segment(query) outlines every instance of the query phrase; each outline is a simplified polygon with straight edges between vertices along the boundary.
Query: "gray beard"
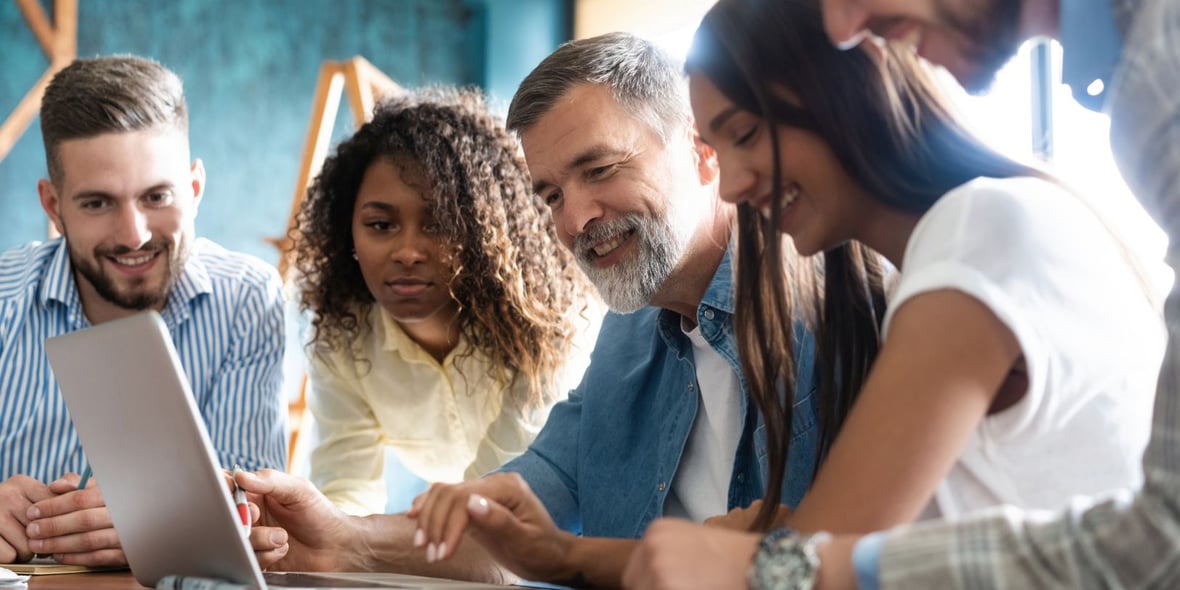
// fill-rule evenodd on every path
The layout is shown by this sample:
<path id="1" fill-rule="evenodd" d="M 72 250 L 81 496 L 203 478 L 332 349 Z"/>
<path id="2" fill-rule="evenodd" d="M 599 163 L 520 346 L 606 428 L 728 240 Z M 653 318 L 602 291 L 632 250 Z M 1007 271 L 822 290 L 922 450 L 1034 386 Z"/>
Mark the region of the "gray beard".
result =
<path id="1" fill-rule="evenodd" d="M 649 305 L 652 299 L 664 284 L 682 257 L 687 246 L 687 238 L 677 234 L 667 217 L 654 218 L 631 213 L 615 220 L 600 222 L 575 240 L 574 250 L 576 259 L 580 267 L 594 285 L 606 304 L 614 311 L 621 313 L 632 313 Z M 627 238 L 636 240 L 636 252 L 608 268 L 597 267 L 593 262 L 597 257 L 590 249 L 593 245 L 629 233 L 633 234 Z"/>

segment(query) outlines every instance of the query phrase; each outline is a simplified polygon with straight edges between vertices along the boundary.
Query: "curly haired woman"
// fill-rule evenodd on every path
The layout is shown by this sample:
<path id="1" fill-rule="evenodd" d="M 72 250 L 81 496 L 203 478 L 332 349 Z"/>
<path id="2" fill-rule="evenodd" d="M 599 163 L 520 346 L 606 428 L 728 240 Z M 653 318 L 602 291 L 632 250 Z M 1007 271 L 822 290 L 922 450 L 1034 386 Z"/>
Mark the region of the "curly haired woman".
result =
<path id="1" fill-rule="evenodd" d="M 311 479 L 337 506 L 355 515 L 382 511 L 385 505 L 384 450 L 389 446 L 412 473 L 427 481 L 455 482 L 480 476 L 524 451 L 543 423 L 550 406 L 576 384 L 587 363 L 598 319 L 590 290 L 569 253 L 558 243 L 546 207 L 536 199 L 515 142 L 487 111 L 481 96 L 472 90 L 434 90 L 378 105 L 373 119 L 336 148 L 310 190 L 299 217 L 296 263 L 301 275 L 301 307 L 313 314 L 310 356 L 311 407 L 321 438 L 311 457 Z"/>

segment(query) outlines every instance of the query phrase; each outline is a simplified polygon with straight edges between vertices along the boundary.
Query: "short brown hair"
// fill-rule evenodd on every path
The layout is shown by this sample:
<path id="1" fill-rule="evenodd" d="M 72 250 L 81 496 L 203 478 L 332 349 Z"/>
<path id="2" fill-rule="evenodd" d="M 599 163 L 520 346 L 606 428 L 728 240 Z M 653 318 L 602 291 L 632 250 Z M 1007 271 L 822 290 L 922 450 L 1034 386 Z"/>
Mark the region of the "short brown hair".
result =
<path id="1" fill-rule="evenodd" d="M 47 87 L 41 105 L 41 129 L 50 177 L 56 184 L 62 177 L 58 149 L 62 141 L 93 137 L 104 133 L 137 131 L 155 128 L 171 128 L 186 133 L 188 128 L 187 111 L 181 80 L 176 74 L 155 61 L 137 56 L 119 55 L 77 60 L 56 74 Z"/>

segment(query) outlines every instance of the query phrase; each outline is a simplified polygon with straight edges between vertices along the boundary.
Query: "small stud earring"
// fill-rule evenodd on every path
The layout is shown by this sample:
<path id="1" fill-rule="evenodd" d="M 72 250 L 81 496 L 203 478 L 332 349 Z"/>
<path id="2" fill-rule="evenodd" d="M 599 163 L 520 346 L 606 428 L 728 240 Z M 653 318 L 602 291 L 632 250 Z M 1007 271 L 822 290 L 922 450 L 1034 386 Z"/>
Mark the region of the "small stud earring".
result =
<path id="1" fill-rule="evenodd" d="M 351 254 L 352 258 L 355 260 L 359 260 L 358 256 L 355 250 L 353 250 Z"/>

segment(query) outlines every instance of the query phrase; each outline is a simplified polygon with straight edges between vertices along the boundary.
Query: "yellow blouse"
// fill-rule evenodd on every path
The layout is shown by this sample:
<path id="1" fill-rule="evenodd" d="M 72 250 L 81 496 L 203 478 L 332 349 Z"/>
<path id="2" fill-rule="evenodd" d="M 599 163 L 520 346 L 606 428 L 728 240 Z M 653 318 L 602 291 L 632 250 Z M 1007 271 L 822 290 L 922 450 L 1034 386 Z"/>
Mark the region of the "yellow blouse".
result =
<path id="1" fill-rule="evenodd" d="M 523 417 L 518 408 L 504 404 L 509 385 L 488 376 L 490 361 L 483 353 L 466 354 L 469 344 L 463 339 L 441 364 L 412 340 L 380 305 L 372 305 L 367 329 L 362 330 L 359 361 L 350 350 L 309 353 L 309 406 L 316 423 L 320 441 L 311 454 L 311 478 L 321 491 L 345 512 L 358 515 L 383 512 L 387 500 L 383 475 L 385 447 L 391 448 L 406 468 L 426 481 L 451 483 L 477 478 L 525 451 L 548 416 L 549 406 Z M 554 398 L 563 399 L 579 381 L 588 363 L 601 317 L 595 312 L 589 326 L 577 336 Z M 523 395 L 529 384 L 520 378 L 511 387 Z"/>

